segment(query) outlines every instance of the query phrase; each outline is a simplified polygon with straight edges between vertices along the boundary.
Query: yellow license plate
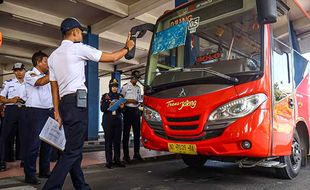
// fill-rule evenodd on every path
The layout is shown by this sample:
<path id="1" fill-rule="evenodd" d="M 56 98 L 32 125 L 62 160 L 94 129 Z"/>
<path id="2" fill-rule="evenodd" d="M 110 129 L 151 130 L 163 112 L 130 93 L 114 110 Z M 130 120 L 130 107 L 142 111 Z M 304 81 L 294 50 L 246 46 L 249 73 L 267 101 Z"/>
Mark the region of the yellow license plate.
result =
<path id="1" fill-rule="evenodd" d="M 197 155 L 197 149 L 195 144 L 182 144 L 172 143 L 168 143 L 168 148 L 170 153 L 171 152 L 181 154 L 186 154 Z"/>

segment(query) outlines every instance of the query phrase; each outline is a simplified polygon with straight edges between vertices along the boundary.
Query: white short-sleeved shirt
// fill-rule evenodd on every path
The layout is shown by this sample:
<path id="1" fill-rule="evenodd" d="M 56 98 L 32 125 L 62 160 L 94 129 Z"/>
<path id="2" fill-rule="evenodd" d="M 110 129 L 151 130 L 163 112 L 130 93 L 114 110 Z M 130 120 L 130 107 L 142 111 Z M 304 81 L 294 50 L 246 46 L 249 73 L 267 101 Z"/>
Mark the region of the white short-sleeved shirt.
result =
<path id="1" fill-rule="evenodd" d="M 11 79 L 4 82 L 0 92 L 0 96 L 10 99 L 15 97 L 19 97 L 23 99 L 25 102 L 27 99 L 25 87 L 25 82 L 21 83 L 16 79 L 18 78 L 13 78 L 15 79 Z M 14 105 L 13 103 L 9 103 L 5 105 Z"/>
<path id="2" fill-rule="evenodd" d="M 26 102 L 26 107 L 31 107 L 45 109 L 49 109 L 53 107 L 51 89 L 50 83 L 48 83 L 42 86 L 35 86 L 36 81 L 41 78 L 45 76 L 45 75 L 35 68 L 34 68 L 30 71 L 26 72 L 25 77 L 26 89 L 26 93 L 28 98 Z"/>
<path id="3" fill-rule="evenodd" d="M 82 43 L 74 43 L 68 40 L 63 40 L 60 46 L 52 53 L 48 59 L 49 68 L 50 76 L 49 74 L 50 81 L 57 81 L 59 87 L 59 91 L 60 97 L 70 94 L 75 93 L 79 89 L 87 89 L 85 85 L 85 69 L 86 61 L 89 60 L 97 62 L 99 61 L 102 53 L 101 51 L 89 46 Z"/>
<path id="4" fill-rule="evenodd" d="M 123 95 L 125 99 L 133 99 L 139 102 L 142 102 L 141 90 L 139 86 L 137 85 L 133 86 L 131 82 L 124 84 L 121 90 L 121 94 Z M 135 104 L 129 103 L 131 104 L 126 104 L 127 107 L 139 107 L 139 104 Z"/>

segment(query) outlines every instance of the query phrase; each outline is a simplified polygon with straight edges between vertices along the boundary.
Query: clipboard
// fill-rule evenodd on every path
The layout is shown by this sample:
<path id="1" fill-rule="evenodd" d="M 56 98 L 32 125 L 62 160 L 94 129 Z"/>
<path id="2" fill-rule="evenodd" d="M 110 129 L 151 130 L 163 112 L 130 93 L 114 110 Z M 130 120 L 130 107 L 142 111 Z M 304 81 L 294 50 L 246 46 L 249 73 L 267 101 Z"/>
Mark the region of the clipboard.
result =
<path id="1" fill-rule="evenodd" d="M 127 100 L 125 98 L 121 98 L 116 102 L 115 102 L 112 106 L 108 108 L 108 111 L 112 111 L 112 112 L 117 110 L 120 106 L 120 104 L 122 104 L 126 102 Z"/>
<path id="2" fill-rule="evenodd" d="M 58 149 L 63 151 L 65 148 L 66 140 L 64 131 L 63 127 L 60 129 L 59 129 L 57 121 L 50 117 L 49 117 L 44 126 L 39 136 L 40 140 L 41 140 L 53 146 Z"/>

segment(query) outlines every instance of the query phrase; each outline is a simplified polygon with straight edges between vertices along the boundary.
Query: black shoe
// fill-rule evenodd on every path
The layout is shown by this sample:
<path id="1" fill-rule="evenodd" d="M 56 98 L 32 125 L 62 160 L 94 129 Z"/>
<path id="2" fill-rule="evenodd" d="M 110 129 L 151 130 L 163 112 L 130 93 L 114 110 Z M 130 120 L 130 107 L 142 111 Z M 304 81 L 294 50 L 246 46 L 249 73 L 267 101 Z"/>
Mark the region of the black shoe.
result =
<path id="1" fill-rule="evenodd" d="M 6 163 L 4 162 L 0 162 L 0 172 L 6 171 L 7 167 L 6 169 Z"/>
<path id="2" fill-rule="evenodd" d="M 115 161 L 114 165 L 117 167 L 125 167 L 127 166 L 120 161 Z"/>
<path id="3" fill-rule="evenodd" d="M 24 161 L 21 161 L 20 163 L 20 167 L 23 168 L 24 168 Z"/>
<path id="4" fill-rule="evenodd" d="M 38 185 L 42 183 L 35 177 L 30 177 L 32 178 L 25 178 L 25 183 L 31 184 L 34 185 Z"/>
<path id="5" fill-rule="evenodd" d="M 144 161 L 144 160 L 141 156 L 140 154 L 135 154 L 133 157 L 133 159 L 140 161 Z"/>
<path id="6" fill-rule="evenodd" d="M 108 169 L 112 169 L 112 163 L 106 163 L 106 165 L 105 165 Z"/>
<path id="7" fill-rule="evenodd" d="M 10 163 L 15 161 L 15 159 L 13 159 L 9 158 L 11 159 L 5 159 L 5 162 L 9 162 Z"/>
<path id="8" fill-rule="evenodd" d="M 128 164 L 130 164 L 131 160 L 130 161 L 130 157 L 123 157 L 123 161 Z"/>
<path id="9" fill-rule="evenodd" d="M 44 174 L 39 173 L 39 178 L 49 178 L 51 174 L 49 172 Z"/>

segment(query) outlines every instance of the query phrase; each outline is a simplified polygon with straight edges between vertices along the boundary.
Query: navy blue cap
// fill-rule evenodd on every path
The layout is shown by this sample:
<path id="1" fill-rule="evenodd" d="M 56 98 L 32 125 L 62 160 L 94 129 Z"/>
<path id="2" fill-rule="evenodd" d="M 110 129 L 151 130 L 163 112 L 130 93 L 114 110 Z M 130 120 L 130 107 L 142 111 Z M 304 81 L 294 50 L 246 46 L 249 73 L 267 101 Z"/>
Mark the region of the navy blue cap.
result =
<path id="1" fill-rule="evenodd" d="M 15 63 L 12 69 L 12 70 L 25 69 L 25 68 L 24 64 L 20 63 Z"/>
<path id="2" fill-rule="evenodd" d="M 85 30 L 77 19 L 72 17 L 68 17 L 70 18 L 67 18 L 64 20 L 63 21 L 61 24 L 61 32 L 64 33 L 72 29 L 77 28 L 81 29 L 82 31 Z"/>
<path id="3" fill-rule="evenodd" d="M 131 74 L 132 78 L 133 79 L 138 79 L 142 76 L 140 76 L 140 71 L 136 70 L 134 70 L 134 72 L 133 70 Z"/>

